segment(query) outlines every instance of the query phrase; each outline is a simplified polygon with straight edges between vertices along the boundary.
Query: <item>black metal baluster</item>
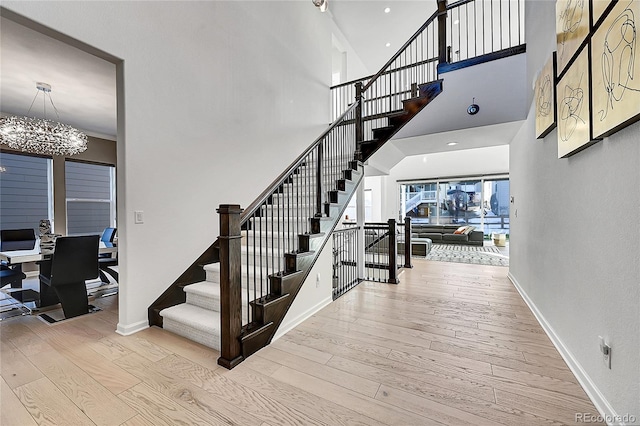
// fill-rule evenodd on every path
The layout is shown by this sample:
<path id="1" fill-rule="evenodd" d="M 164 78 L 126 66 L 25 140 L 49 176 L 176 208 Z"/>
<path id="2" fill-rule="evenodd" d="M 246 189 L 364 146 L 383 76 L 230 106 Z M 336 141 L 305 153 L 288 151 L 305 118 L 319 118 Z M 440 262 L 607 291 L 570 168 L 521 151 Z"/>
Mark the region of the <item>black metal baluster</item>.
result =
<path id="1" fill-rule="evenodd" d="M 491 19 L 491 51 L 489 52 L 493 52 L 494 50 L 494 31 L 493 12 L 493 0 L 490 1 L 490 5 L 491 15 L 490 13 Z"/>
<path id="2" fill-rule="evenodd" d="M 470 36 L 469 27 L 468 10 L 469 4 L 465 4 L 465 17 L 466 37 L 466 54 L 465 59 L 469 58 L 470 57 L 469 44 L 469 40 Z"/>
<path id="3" fill-rule="evenodd" d="M 508 24 L 509 22 L 508 29 L 509 36 L 508 38 L 509 42 L 508 47 L 512 47 L 511 40 L 511 34 L 512 30 L 511 25 L 512 27 L 511 20 L 511 2 L 510 0 L 506 0 L 508 1 Z"/>
<path id="4" fill-rule="evenodd" d="M 499 24 L 500 44 L 500 49 L 502 49 L 503 45 L 503 39 L 504 37 L 502 28 L 503 24 L 502 11 L 502 0 L 499 0 Z"/>

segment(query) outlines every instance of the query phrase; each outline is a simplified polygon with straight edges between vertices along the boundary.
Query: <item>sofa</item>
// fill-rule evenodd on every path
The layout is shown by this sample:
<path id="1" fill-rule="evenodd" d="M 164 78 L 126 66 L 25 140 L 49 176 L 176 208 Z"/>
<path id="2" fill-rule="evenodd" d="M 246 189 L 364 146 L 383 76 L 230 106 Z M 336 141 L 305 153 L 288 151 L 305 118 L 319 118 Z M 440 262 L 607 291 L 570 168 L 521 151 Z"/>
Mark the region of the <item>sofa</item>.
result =
<path id="1" fill-rule="evenodd" d="M 484 235 L 482 231 L 476 231 L 472 226 L 446 225 L 418 224 L 412 224 L 412 244 L 427 240 L 436 244 L 458 244 L 482 246 L 484 241 Z"/>

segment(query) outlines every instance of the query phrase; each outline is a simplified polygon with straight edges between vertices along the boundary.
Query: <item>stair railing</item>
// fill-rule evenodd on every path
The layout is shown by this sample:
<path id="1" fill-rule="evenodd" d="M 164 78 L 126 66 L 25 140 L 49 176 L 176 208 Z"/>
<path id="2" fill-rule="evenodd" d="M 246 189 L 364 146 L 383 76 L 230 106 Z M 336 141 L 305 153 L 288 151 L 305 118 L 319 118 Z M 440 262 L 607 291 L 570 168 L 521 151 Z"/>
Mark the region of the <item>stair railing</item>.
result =
<path id="1" fill-rule="evenodd" d="M 243 211 L 237 206 L 222 205 L 219 210 L 220 216 L 221 323 L 222 323 L 220 364 L 231 369 L 242 358 L 238 339 L 241 335 L 249 333 L 262 326 L 255 310 L 256 302 L 265 303 L 273 296 L 271 278 L 296 272 L 296 254 L 309 252 L 309 236 L 321 233 L 321 220 L 330 215 L 330 205 L 337 202 L 337 191 L 345 189 L 345 171 L 356 168 L 354 158 L 356 148 L 355 129 L 355 111 L 359 104 L 355 103 L 340 117 L 308 148 L 250 205 Z"/>
<path id="2" fill-rule="evenodd" d="M 358 236 L 359 236 L 360 227 L 356 225 L 337 230 L 332 233 L 332 283 L 333 301 L 344 294 L 361 282 L 358 272 L 358 262 L 360 245 Z"/>
<path id="3" fill-rule="evenodd" d="M 437 80 L 441 67 L 470 59 L 502 52 L 503 56 L 521 52 L 515 47 L 522 47 L 524 42 L 524 0 L 460 0 L 450 4 L 445 0 L 438 0 L 438 8 L 426 21 L 375 75 L 339 84 L 331 87 L 332 118 L 338 117 L 355 100 L 362 100 L 362 140 L 372 139 L 372 130 L 386 125 L 385 117 L 389 114 L 402 109 L 402 101 L 417 96 L 419 84 Z"/>
<path id="4" fill-rule="evenodd" d="M 398 264 L 398 251 L 397 247 L 398 237 L 398 230 L 396 220 L 390 219 L 385 223 L 381 223 L 369 222 L 364 224 L 365 271 L 365 280 L 370 281 L 398 284 L 398 269 L 403 266 Z"/>
<path id="5" fill-rule="evenodd" d="M 447 62 L 454 63 L 489 54 L 522 45 L 524 41 L 524 0 L 486 0 L 482 1 L 466 0 L 460 0 L 447 5 L 447 13 L 448 17 L 446 30 Z"/>
<path id="6" fill-rule="evenodd" d="M 363 138 L 371 135 L 372 129 L 384 125 L 385 114 L 402 109 L 402 100 L 417 96 L 418 84 L 437 80 L 438 50 L 437 42 L 438 38 L 436 20 L 439 12 L 435 12 L 375 75 L 333 86 L 331 90 L 333 117 L 337 116 L 356 100 L 362 99 L 362 116 L 366 118 L 363 130 Z M 362 91 L 358 94 L 358 85 Z"/>

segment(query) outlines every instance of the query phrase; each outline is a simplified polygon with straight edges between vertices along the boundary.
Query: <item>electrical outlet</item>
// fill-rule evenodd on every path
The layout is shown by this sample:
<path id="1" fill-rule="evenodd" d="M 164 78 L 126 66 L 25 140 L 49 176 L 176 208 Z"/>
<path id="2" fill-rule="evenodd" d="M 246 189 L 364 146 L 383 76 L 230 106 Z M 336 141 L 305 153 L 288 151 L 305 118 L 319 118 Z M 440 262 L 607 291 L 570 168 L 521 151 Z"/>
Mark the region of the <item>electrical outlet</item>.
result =
<path id="1" fill-rule="evenodd" d="M 603 337 L 599 335 L 599 344 L 600 350 L 603 356 L 603 359 L 606 366 L 610 369 L 611 369 L 611 352 L 612 350 L 610 345 L 606 343 Z"/>
<path id="2" fill-rule="evenodd" d="M 321 277 L 320 279 L 320 274 L 318 273 L 316 277 L 316 288 L 319 288 L 320 287 L 320 283 Z"/>

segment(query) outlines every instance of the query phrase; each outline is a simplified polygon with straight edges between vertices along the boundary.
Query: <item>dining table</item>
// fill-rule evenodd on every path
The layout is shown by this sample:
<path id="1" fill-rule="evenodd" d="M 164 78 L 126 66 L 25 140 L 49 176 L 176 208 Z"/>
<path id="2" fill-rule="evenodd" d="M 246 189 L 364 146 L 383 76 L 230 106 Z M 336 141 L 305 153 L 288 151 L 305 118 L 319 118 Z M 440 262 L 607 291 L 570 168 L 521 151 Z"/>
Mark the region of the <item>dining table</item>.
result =
<path id="1" fill-rule="evenodd" d="M 50 259 L 54 253 L 54 249 L 47 249 L 41 250 L 39 240 L 36 240 L 32 248 L 28 248 L 13 250 L 9 250 L 0 252 L 0 259 L 10 265 L 16 265 L 24 263 L 41 261 Z M 117 252 L 118 250 L 116 245 L 112 243 L 100 241 L 99 246 L 99 254 L 108 253 L 112 254 Z"/>
<path id="2" fill-rule="evenodd" d="M 35 262 L 39 262 L 40 273 L 50 274 L 50 264 L 55 248 L 41 248 L 39 239 L 34 241 L 24 242 L 14 247 L 16 249 L 0 251 L 0 260 L 6 262 L 7 266 L 21 268 L 23 263 Z M 17 288 L 3 289 L 2 291 L 12 298 L 24 304 L 31 302 L 35 304 L 35 308 L 41 308 L 53 305 L 59 303 L 54 291 L 40 281 L 39 292 L 31 289 Z M 117 245 L 109 242 L 100 241 L 98 250 L 99 254 L 115 254 L 118 250 Z M 27 308 L 31 311 L 33 308 Z"/>

